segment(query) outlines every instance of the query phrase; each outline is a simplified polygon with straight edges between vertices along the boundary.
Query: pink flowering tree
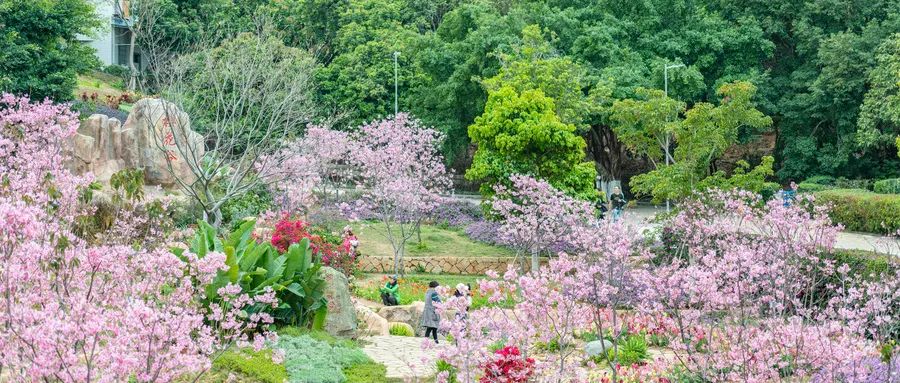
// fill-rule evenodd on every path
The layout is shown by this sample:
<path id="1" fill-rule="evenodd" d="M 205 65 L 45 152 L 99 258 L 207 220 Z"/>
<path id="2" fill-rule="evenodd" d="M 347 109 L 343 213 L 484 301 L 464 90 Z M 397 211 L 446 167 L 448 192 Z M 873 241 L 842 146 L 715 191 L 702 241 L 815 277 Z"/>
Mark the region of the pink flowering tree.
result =
<path id="1" fill-rule="evenodd" d="M 588 202 L 575 199 L 556 189 L 545 181 L 522 175 L 513 175 L 510 179 L 512 186 L 508 188 L 499 184 L 495 188 L 495 194 L 490 202 L 492 211 L 501 223 L 499 231 L 501 242 L 506 243 L 516 249 L 519 256 L 530 255 L 532 271 L 539 268 L 539 255 L 552 253 L 554 249 L 571 247 L 573 234 L 580 230 L 596 225 L 592 205 Z"/>
<path id="2" fill-rule="evenodd" d="M 304 136 L 289 144 L 276 155 L 281 158 L 283 172 L 279 172 L 279 181 L 269 183 L 283 212 L 306 212 L 322 197 L 327 198 L 330 192 L 338 193 L 337 180 L 347 178 L 350 170 L 347 165 L 347 158 L 353 146 L 347 133 L 312 125 L 307 128 Z"/>
<path id="3" fill-rule="evenodd" d="M 363 125 L 351 138 L 350 161 L 358 174 L 355 185 L 364 193 L 359 203 L 363 207 L 370 210 L 383 226 L 384 234 L 392 246 L 394 254 L 394 273 L 400 272 L 406 244 L 415 233 L 426 214 L 436 207 L 440 201 L 441 195 L 450 189 L 451 183 L 439 149 L 443 136 L 433 129 L 421 126 L 421 122 L 402 112 L 395 117 Z"/>
<path id="4" fill-rule="evenodd" d="M 75 130 L 79 120 L 65 105 L 31 102 L 27 99 L 3 95 L 0 104 L 0 162 L 4 178 L 0 191 L 0 375 L 13 381 L 104 382 L 130 381 L 147 382 L 171 381 L 187 374 L 203 373 L 217 354 L 234 344 L 241 343 L 260 345 L 263 340 L 274 338 L 266 329 L 272 319 L 261 315 L 246 317 L 247 305 L 276 304 L 273 291 L 250 297 L 235 290 L 222 291 L 223 300 L 210 308 L 201 304 L 204 288 L 224 266 L 224 254 L 216 254 L 200 259 L 188 254 L 181 258 L 167 251 L 149 251 L 129 246 L 92 246 L 73 233 L 76 218 L 90 209 L 81 197 L 90 178 L 73 176 L 62 164 L 67 160 L 63 143 Z"/>

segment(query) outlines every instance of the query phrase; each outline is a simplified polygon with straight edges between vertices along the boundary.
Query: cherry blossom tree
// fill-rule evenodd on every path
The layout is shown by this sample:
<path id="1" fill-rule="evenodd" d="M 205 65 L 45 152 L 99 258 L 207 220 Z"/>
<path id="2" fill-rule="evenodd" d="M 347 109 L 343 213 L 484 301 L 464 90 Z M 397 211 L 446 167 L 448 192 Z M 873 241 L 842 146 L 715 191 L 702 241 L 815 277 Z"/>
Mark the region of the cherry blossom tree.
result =
<path id="1" fill-rule="evenodd" d="M 423 127 L 419 121 L 405 113 L 401 113 L 396 116 L 364 125 L 351 137 L 350 160 L 358 173 L 357 186 L 364 193 L 358 205 L 370 209 L 384 227 L 384 234 L 392 245 L 394 256 L 394 273 L 402 271 L 401 265 L 407 241 L 413 236 L 425 215 L 437 206 L 441 199 L 441 194 L 449 190 L 452 185 L 439 150 L 443 135 L 430 128 Z"/>
<path id="2" fill-rule="evenodd" d="M 500 233 L 503 243 L 508 243 L 517 250 L 518 255 L 530 254 L 532 271 L 539 268 L 539 255 L 555 249 L 571 247 L 573 234 L 579 230 L 596 225 L 592 206 L 589 202 L 578 200 L 568 196 L 545 181 L 522 175 L 513 175 L 510 179 L 512 186 L 508 188 L 499 183 L 495 188 L 495 194 L 492 198 L 490 204 L 492 211 L 501 222 Z"/>
<path id="3" fill-rule="evenodd" d="M 231 285 L 221 292 L 222 300 L 206 308 L 201 302 L 205 286 L 224 268 L 225 254 L 213 254 L 200 259 L 190 254 L 179 257 L 167 251 L 149 251 L 129 246 L 92 246 L 73 233 L 72 229 L 79 215 L 92 212 L 83 195 L 91 177 L 76 177 L 62 165 L 66 159 L 63 142 L 77 129 L 78 119 L 66 106 L 3 95 L 0 100 L 0 166 L 4 174 L 0 190 L 0 375 L 15 381 L 104 382 L 136 381 L 141 382 L 163 382 L 208 369 L 213 358 L 235 343 L 262 346 L 262 341 L 275 339 L 264 327 L 273 319 L 264 315 L 243 316 L 249 305 L 278 305 L 272 290 L 252 297 Z"/>
<path id="4" fill-rule="evenodd" d="M 347 159 L 353 146 L 348 133 L 312 125 L 307 128 L 305 135 L 289 144 L 275 156 L 283 158 L 282 167 L 286 173 L 279 182 L 271 182 L 270 185 L 282 210 L 286 212 L 308 211 L 322 197 L 327 198 L 330 186 L 335 194 L 339 193 L 335 180 L 352 176 L 352 170 L 348 168 Z"/>

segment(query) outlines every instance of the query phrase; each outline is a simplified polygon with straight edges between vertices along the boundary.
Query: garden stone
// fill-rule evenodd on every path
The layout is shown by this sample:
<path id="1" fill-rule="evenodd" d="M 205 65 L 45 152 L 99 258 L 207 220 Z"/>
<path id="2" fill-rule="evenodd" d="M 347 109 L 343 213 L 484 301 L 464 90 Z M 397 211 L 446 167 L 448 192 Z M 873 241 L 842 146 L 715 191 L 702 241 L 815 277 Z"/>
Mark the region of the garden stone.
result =
<path id="1" fill-rule="evenodd" d="M 604 339 L 600 340 L 597 340 L 586 343 L 584 347 L 584 350 L 588 357 L 591 357 L 603 354 L 604 350 L 612 349 L 613 345 L 611 341 Z"/>
<path id="2" fill-rule="evenodd" d="M 356 309 L 351 299 L 348 281 L 344 274 L 330 267 L 322 267 L 321 272 L 326 285 L 324 294 L 327 301 L 328 310 L 325 323 L 325 330 L 330 334 L 335 336 L 355 338 L 358 326 L 357 322 Z"/>
<path id="3" fill-rule="evenodd" d="M 355 306 L 356 313 L 359 325 L 359 331 L 366 335 L 389 335 L 390 326 L 388 321 L 370 308 L 364 305 L 357 303 Z"/>
<path id="4" fill-rule="evenodd" d="M 75 134 L 67 140 L 65 148 L 70 155 L 66 164 L 68 168 L 77 174 L 92 173 L 98 182 L 108 182 L 111 176 L 117 172 L 127 169 L 143 169 L 146 185 L 172 187 L 177 185 L 176 177 L 187 183 L 193 182 L 195 178 L 182 152 L 191 152 L 187 148 L 195 149 L 189 156 L 198 159 L 204 155 L 203 137 L 190 129 L 189 117 L 171 103 L 159 99 L 145 98 L 135 103 L 125 123 L 101 114 L 92 115 L 81 122 Z M 179 150 L 176 145 L 181 145 L 184 150 Z M 167 158 L 171 158 L 171 170 Z"/>
<path id="5" fill-rule="evenodd" d="M 400 322 L 409 324 L 414 329 L 417 336 L 421 336 L 424 335 L 424 328 L 421 327 L 421 317 L 424 310 L 424 302 L 418 301 L 408 305 L 388 306 L 383 307 L 378 310 L 378 314 L 390 322 Z"/>

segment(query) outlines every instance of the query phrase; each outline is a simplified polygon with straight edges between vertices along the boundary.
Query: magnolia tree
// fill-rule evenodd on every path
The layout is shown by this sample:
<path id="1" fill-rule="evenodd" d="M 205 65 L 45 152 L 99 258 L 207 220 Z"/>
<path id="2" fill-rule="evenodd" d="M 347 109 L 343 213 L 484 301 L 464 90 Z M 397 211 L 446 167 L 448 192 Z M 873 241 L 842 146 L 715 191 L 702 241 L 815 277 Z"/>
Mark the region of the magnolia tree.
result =
<path id="1" fill-rule="evenodd" d="M 384 233 L 392 246 L 394 254 L 394 273 L 400 271 L 406 243 L 415 233 L 425 216 L 439 204 L 442 194 L 452 187 L 439 149 L 443 136 L 435 130 L 421 126 L 419 121 L 402 112 L 393 117 L 361 126 L 358 132 L 352 136 L 349 160 L 358 173 L 357 185 L 363 192 L 363 196 L 358 202 L 358 206 L 369 209 L 384 227 Z"/>
<path id="2" fill-rule="evenodd" d="M 900 304 L 898 264 L 893 258 L 888 270 L 877 276 L 850 275 L 849 267 L 823 256 L 829 252 L 839 229 L 831 225 L 824 209 L 804 200 L 787 207 L 777 201 L 766 204 L 749 192 L 716 192 L 703 196 L 702 202 L 688 202 L 684 210 L 664 223 L 659 243 L 651 247 L 635 233 L 616 225 L 578 228 L 570 236 L 577 253 L 571 256 L 563 254 L 538 271 L 523 276 L 510 271 L 502 279 L 494 274 L 478 284 L 483 293 L 513 309 L 491 307 L 474 311 L 442 325 L 453 337 L 450 345 L 439 350 L 438 356 L 454 367 L 457 379 L 464 382 L 484 381 L 486 367 L 494 366 L 498 355 L 487 351 L 498 344 L 517 346 L 524 357 L 534 357 L 538 381 L 583 381 L 582 377 L 603 382 L 668 381 L 748 382 L 801 381 L 892 382 L 898 380 L 899 357 L 890 340 L 896 338 Z M 600 369 L 562 345 L 580 333 L 593 333 L 612 342 L 610 357 L 617 356 L 624 336 L 641 338 L 654 344 L 667 345 L 669 356 L 631 366 L 609 363 Z M 440 309 L 465 309 L 465 300 L 451 297 Z M 560 351 L 541 351 L 547 339 L 556 339 Z"/>
<path id="3" fill-rule="evenodd" d="M 61 143 L 75 131 L 79 120 L 66 106 L 31 102 L 27 99 L 3 95 L 0 104 L 0 162 L 4 177 L 0 193 L 0 375 L 13 381 L 106 382 L 134 381 L 143 382 L 169 381 L 190 373 L 203 373 L 217 354 L 238 341 L 261 346 L 263 340 L 274 338 L 261 327 L 272 322 L 272 318 L 262 315 L 247 316 L 242 313 L 251 305 L 278 305 L 271 291 L 252 297 L 229 285 L 220 292 L 223 298 L 207 307 L 201 304 L 203 289 L 224 266 L 224 254 L 210 255 L 201 260 L 189 253 L 180 258 L 166 251 L 147 251 L 127 246 L 91 246 L 73 233 L 72 228 L 78 217 L 91 211 L 80 197 L 91 179 L 74 176 L 63 167 L 65 152 Z"/>
<path id="4" fill-rule="evenodd" d="M 495 193 L 490 203 L 493 212 L 501 222 L 499 231 L 501 243 L 507 243 L 516 249 L 519 255 L 531 254 L 531 270 L 537 270 L 539 266 L 539 253 L 548 253 L 554 250 L 571 250 L 575 233 L 597 225 L 592 206 L 589 202 L 578 200 L 568 196 L 545 181 L 522 175 L 510 176 L 511 187 L 507 188 L 501 184 L 495 185 Z"/>

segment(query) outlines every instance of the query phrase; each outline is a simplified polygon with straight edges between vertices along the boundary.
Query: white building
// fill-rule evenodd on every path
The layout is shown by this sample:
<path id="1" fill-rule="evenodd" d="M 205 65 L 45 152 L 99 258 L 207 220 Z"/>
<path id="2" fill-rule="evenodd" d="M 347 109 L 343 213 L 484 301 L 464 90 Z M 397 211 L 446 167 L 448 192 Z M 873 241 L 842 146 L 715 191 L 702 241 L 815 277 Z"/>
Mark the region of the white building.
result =
<path id="1" fill-rule="evenodd" d="M 128 5 L 128 0 L 93 0 L 98 17 L 102 20 L 102 27 L 95 32 L 94 36 L 78 36 L 79 40 L 95 49 L 97 57 L 105 66 L 114 65 L 129 66 L 128 54 L 131 35 L 128 25 L 130 16 Z M 140 51 L 136 46 L 134 54 L 135 63 L 142 63 Z"/>

